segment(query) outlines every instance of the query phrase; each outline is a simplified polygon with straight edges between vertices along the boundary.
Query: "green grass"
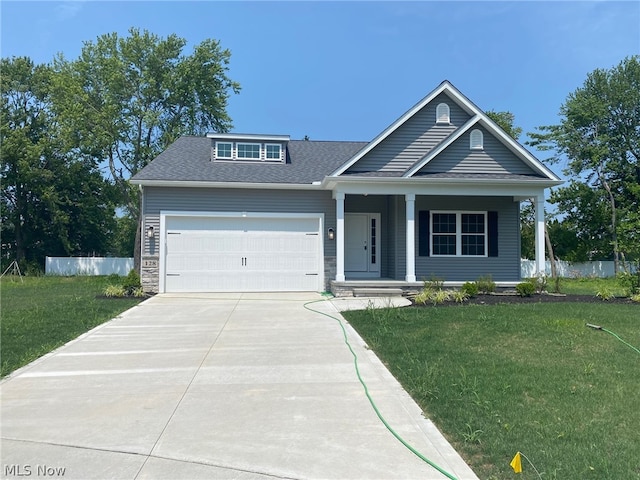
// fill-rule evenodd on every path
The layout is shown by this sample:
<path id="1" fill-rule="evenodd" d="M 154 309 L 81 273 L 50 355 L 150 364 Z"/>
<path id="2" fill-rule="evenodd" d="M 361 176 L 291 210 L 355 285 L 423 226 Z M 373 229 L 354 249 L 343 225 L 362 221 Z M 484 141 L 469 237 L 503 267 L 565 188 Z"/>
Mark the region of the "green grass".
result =
<path id="1" fill-rule="evenodd" d="M 517 451 L 524 452 L 546 479 L 640 479 L 640 458 L 638 454 L 638 433 L 640 429 L 640 355 L 605 332 L 586 328 L 585 323 L 602 325 L 640 349 L 640 305 L 566 303 L 514 305 L 472 305 L 453 307 L 409 308 L 355 311 L 343 314 L 470 465 L 481 479 L 539 478 L 523 458 L 523 474 L 515 475 L 508 464 Z"/>
<path id="2" fill-rule="evenodd" d="M 607 289 L 611 290 L 616 296 L 624 296 L 626 292 L 624 288 L 615 277 L 603 278 L 588 278 L 587 277 L 574 279 L 564 278 L 560 278 L 560 293 L 580 295 L 591 295 L 595 296 L 598 292 Z M 549 278 L 548 283 L 548 287 L 549 291 L 553 291 L 553 279 Z"/>
<path id="3" fill-rule="evenodd" d="M 107 285 L 114 283 L 114 279 L 107 277 L 24 277 L 24 284 L 17 280 L 4 277 L 0 283 L 1 293 L 1 310 L 0 345 L 1 377 L 8 374 L 115 316 L 140 302 L 142 299 L 120 299 L 114 300 L 97 298 Z"/>

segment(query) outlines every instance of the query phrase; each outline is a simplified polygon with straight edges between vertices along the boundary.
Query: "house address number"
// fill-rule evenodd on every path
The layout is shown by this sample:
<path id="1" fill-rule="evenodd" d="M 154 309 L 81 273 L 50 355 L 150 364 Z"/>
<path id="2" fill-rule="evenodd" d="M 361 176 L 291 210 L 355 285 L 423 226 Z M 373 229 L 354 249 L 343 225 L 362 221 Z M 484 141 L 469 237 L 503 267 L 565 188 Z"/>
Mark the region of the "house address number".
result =
<path id="1" fill-rule="evenodd" d="M 156 259 L 146 259 L 142 260 L 142 266 L 145 268 L 157 268 L 158 266 L 158 260 Z"/>

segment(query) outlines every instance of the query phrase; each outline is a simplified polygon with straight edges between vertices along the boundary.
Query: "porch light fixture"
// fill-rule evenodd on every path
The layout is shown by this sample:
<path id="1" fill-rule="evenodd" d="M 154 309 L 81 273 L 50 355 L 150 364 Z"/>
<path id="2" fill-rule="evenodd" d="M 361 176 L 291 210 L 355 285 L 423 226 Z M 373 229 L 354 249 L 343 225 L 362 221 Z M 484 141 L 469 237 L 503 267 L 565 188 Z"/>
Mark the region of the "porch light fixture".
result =
<path id="1" fill-rule="evenodd" d="M 335 235 L 334 230 L 333 228 L 329 228 L 328 231 L 328 239 L 330 240 L 334 240 Z"/>
<path id="2" fill-rule="evenodd" d="M 153 226 L 149 226 L 147 229 L 146 234 L 147 232 L 147 238 L 151 239 L 154 238 L 154 228 Z"/>

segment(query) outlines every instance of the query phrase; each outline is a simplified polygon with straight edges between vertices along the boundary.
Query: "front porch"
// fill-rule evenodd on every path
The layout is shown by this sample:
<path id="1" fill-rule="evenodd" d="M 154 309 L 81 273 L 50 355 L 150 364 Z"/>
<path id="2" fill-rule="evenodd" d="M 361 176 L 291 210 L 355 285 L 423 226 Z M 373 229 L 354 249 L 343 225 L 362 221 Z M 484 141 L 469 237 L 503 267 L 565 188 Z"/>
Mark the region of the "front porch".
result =
<path id="1" fill-rule="evenodd" d="M 427 280 L 433 278 L 443 279 L 446 288 L 458 288 L 466 281 L 473 281 L 489 275 L 499 288 L 513 288 L 520 280 L 520 201 L 533 196 L 536 209 L 536 266 L 544 264 L 544 236 L 543 195 L 534 196 L 535 190 L 527 192 L 514 188 L 475 188 L 471 194 L 465 194 L 464 187 L 449 185 L 445 191 L 441 186 L 433 186 L 418 193 L 400 193 L 390 188 L 384 192 L 372 193 L 351 192 L 334 194 L 336 205 L 335 225 L 329 224 L 330 232 L 336 231 L 329 238 L 331 265 L 327 270 L 327 287 L 336 296 L 406 295 L 419 291 Z M 442 219 L 451 219 L 453 223 L 443 225 Z"/>

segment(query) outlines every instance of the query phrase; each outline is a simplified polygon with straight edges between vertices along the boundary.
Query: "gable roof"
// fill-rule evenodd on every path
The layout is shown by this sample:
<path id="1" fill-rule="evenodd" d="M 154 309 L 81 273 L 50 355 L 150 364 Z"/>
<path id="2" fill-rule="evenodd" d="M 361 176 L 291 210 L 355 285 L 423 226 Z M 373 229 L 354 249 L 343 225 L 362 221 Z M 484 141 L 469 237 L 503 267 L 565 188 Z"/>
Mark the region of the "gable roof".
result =
<path id="1" fill-rule="evenodd" d="M 367 142 L 343 142 L 290 140 L 287 145 L 287 162 L 270 164 L 261 162 L 222 161 L 211 161 L 212 138 L 203 137 L 185 136 L 178 139 L 150 163 L 132 177 L 131 182 L 135 184 L 190 182 L 209 182 L 259 184 L 311 184 L 322 181 L 329 173 L 337 168 L 367 144 Z"/>
<path id="2" fill-rule="evenodd" d="M 430 151 L 420 160 L 406 170 L 401 176 L 405 178 L 413 177 L 429 162 L 449 146 L 463 134 L 475 125 L 482 125 L 506 147 L 523 162 L 542 177 L 555 181 L 561 180 L 552 171 L 547 168 L 520 144 L 508 135 L 494 122 L 472 102 L 449 82 L 445 80 L 436 88 L 411 108 L 370 142 L 370 143 L 332 173 L 330 177 L 338 177 L 344 174 L 359 161 L 430 103 L 439 95 L 444 93 L 449 97 L 461 108 L 472 117 L 464 125 L 453 132 Z"/>

